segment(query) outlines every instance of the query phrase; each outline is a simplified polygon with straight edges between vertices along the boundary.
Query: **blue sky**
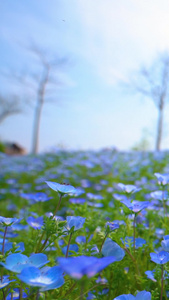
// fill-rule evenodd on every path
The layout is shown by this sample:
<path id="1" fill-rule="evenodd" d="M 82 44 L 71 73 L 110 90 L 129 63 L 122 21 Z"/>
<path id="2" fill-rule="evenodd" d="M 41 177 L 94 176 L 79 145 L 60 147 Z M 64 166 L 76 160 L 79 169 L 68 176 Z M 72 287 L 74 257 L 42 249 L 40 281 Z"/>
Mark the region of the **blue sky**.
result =
<path id="1" fill-rule="evenodd" d="M 144 128 L 148 130 L 149 138 L 153 149 L 155 142 L 155 133 L 157 117 L 157 110 L 151 99 L 145 99 L 137 95 L 127 93 L 121 85 L 119 81 L 129 82 L 133 71 L 139 69 L 141 65 L 151 63 L 158 53 L 169 48 L 169 0 L 136 0 L 52 0 L 48 1 L 44 0 L 15 1 L 5 0 L 0 3 L 1 16 L 0 21 L 0 65 L 1 73 L 8 72 L 37 71 L 37 64 L 34 58 L 26 49 L 33 42 L 46 51 L 51 57 L 66 56 L 70 58 L 70 65 L 64 68 L 59 75 L 65 84 L 60 89 L 55 88 L 56 103 L 45 104 L 42 115 L 39 150 L 43 151 L 52 147 L 61 145 L 69 149 L 97 149 L 105 147 L 115 147 L 120 150 L 128 150 L 142 138 Z M 32 98 L 32 106 L 25 106 L 23 114 L 14 116 L 7 119 L 0 125 L 0 138 L 6 141 L 15 141 L 24 146 L 29 151 L 31 147 L 33 120 L 33 111 L 34 103 Z M 10 80 L 5 80 L 1 75 L 1 92 L 7 95 L 14 91 L 23 94 L 28 90 L 25 86 L 18 90 Z M 167 118 L 169 108 L 167 105 L 165 115 L 165 127 L 162 145 L 163 149 L 168 148 L 169 142 L 169 134 Z"/>

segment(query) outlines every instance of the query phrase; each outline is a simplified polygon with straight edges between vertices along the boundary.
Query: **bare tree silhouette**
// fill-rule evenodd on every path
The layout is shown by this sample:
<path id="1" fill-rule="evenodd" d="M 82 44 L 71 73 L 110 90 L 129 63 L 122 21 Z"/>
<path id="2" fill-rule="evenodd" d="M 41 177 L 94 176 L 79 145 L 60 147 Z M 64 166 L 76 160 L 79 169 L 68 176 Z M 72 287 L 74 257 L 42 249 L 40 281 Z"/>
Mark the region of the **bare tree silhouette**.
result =
<path id="1" fill-rule="evenodd" d="M 9 96 L 4 96 L 0 95 L 0 122 L 1 124 L 4 120 L 12 115 L 14 115 L 22 112 L 22 108 L 21 106 L 20 99 L 16 96 L 13 95 Z"/>
<path id="2" fill-rule="evenodd" d="M 64 83 L 60 79 L 60 73 L 63 69 L 63 67 L 68 65 L 69 61 L 68 57 L 60 57 L 58 56 L 53 59 L 49 53 L 37 45 L 32 43 L 27 49 L 32 56 L 34 56 L 36 62 L 29 60 L 29 64 L 26 71 L 18 73 L 9 73 L 5 74 L 8 80 L 10 79 L 14 82 L 19 86 L 18 93 L 22 96 L 24 100 L 24 104 L 28 105 L 32 104 L 34 111 L 34 116 L 32 138 L 32 154 L 36 154 L 38 152 L 40 127 L 43 108 L 45 103 L 53 102 L 59 99 L 56 92 L 57 88 L 61 87 Z"/>
<path id="3" fill-rule="evenodd" d="M 169 97 L 169 53 L 163 51 L 157 58 L 150 67 L 142 67 L 136 74 L 135 78 L 130 83 L 131 88 L 145 96 L 153 100 L 158 110 L 158 116 L 156 136 L 155 149 L 156 151 L 160 151 L 161 147 L 162 137 L 163 133 L 164 113 L 165 106 L 167 101 Z"/>

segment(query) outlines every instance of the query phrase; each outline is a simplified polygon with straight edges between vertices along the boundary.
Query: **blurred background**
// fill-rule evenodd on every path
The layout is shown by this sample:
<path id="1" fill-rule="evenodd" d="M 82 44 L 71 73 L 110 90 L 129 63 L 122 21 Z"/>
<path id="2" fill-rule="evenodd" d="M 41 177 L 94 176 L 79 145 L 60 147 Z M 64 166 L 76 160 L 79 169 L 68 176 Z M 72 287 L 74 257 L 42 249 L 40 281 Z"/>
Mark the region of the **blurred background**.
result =
<path id="1" fill-rule="evenodd" d="M 11 145 L 15 148 L 20 146 L 24 153 L 38 153 L 59 148 L 75 150 L 82 150 L 108 148 L 120 150 L 154 150 L 158 151 L 169 148 L 169 90 L 169 0 L 115 0 L 44 0 L 14 1 L 6 0 L 0 2 L 0 78 L 1 82 L 0 91 L 0 144 Z"/>

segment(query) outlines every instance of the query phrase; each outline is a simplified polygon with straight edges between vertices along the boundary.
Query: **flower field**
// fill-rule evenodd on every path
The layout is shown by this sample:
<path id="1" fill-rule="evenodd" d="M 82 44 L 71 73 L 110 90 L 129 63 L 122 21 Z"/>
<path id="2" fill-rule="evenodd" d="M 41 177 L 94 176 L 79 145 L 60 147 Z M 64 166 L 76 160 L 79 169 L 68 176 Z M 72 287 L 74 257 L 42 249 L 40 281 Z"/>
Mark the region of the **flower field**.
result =
<path id="1" fill-rule="evenodd" d="M 169 175 L 169 152 L 118 152 L 110 150 L 101 150 L 99 151 L 57 151 L 56 153 L 31 156 L 12 157 L 1 154 L 0 159 L 0 265 L 0 299 L 5 300 L 20 299 L 73 300 L 92 299 L 125 300 L 162 300 L 169 298 L 169 197 L 168 193 Z"/>

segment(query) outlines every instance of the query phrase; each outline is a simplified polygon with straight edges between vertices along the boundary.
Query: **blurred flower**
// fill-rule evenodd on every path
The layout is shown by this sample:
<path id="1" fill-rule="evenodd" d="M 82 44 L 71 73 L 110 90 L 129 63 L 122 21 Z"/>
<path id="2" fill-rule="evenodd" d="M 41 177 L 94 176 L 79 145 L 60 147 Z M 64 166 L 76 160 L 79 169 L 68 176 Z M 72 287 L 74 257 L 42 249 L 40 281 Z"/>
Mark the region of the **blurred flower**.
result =
<path id="1" fill-rule="evenodd" d="M 78 246 L 79 245 L 73 244 L 69 246 L 69 250 L 71 251 L 78 252 L 79 249 Z M 62 248 L 62 252 L 65 256 L 67 251 L 67 246 L 66 246 Z M 69 257 L 71 255 L 73 255 L 72 252 L 68 252 Z"/>
<path id="2" fill-rule="evenodd" d="M 41 229 L 41 228 L 43 225 L 43 217 L 41 217 L 35 218 L 31 216 L 29 217 L 28 217 L 26 221 L 27 221 L 27 222 L 32 228 L 37 229 Z"/>
<path id="3" fill-rule="evenodd" d="M 38 267 L 31 266 L 29 267 L 24 268 L 18 276 L 19 279 L 24 282 L 28 285 L 41 288 L 40 289 L 40 291 L 46 291 L 58 288 L 64 284 L 63 272 L 62 271 L 58 266 L 50 267 L 45 267 L 41 269 L 36 268 Z"/>
<path id="4" fill-rule="evenodd" d="M 122 183 L 118 183 L 118 187 L 124 192 L 128 193 L 128 194 L 132 193 L 132 194 L 137 192 L 141 190 L 141 188 L 138 188 L 134 185 L 126 185 Z"/>
<path id="5" fill-rule="evenodd" d="M 41 192 L 37 193 L 21 193 L 20 196 L 25 199 L 30 201 L 31 204 L 33 204 L 37 202 L 45 202 L 51 199 L 52 197 L 47 196 L 45 193 Z"/>
<path id="6" fill-rule="evenodd" d="M 87 201 L 88 206 L 99 208 L 105 206 L 101 203 L 94 203 L 90 201 Z"/>
<path id="7" fill-rule="evenodd" d="M 7 295 L 6 300 L 12 300 L 10 299 L 16 300 L 20 298 L 20 289 L 18 288 L 14 288 L 13 290 L 14 292 Z M 25 293 L 25 290 L 23 290 L 22 293 L 22 298 L 27 298 L 28 296 L 29 295 Z M 28 293 L 28 289 L 26 287 L 26 289 Z"/>
<path id="8" fill-rule="evenodd" d="M 89 198 L 87 199 L 94 200 L 103 200 L 103 196 L 99 195 L 96 195 L 92 193 L 88 193 L 85 195 Z"/>
<path id="9" fill-rule="evenodd" d="M 89 278 L 100 272 L 110 264 L 116 261 L 116 259 L 112 256 L 101 258 L 92 257 L 86 256 L 78 256 L 78 257 L 58 258 L 57 260 L 61 269 L 73 278 L 77 279 L 81 279 L 85 274 Z"/>
<path id="10" fill-rule="evenodd" d="M 79 216 L 75 217 L 77 216 L 69 216 L 65 219 L 67 220 L 66 228 L 69 232 L 73 227 L 74 232 L 75 231 L 82 228 L 86 218 L 84 218 Z"/>
<path id="11" fill-rule="evenodd" d="M 155 271 L 154 270 L 152 271 L 149 270 L 144 273 L 148 276 L 146 277 L 152 280 L 152 281 L 157 282 L 157 281 L 154 277 L 154 273 Z"/>
<path id="12" fill-rule="evenodd" d="M 157 191 L 151 192 L 150 195 L 153 199 L 160 200 L 167 200 L 168 196 L 168 195 L 167 191 L 163 191 L 159 190 Z"/>
<path id="13" fill-rule="evenodd" d="M 14 281 L 16 280 L 9 280 L 8 277 L 10 276 L 6 276 L 6 275 L 2 277 L 0 281 L 0 289 L 1 289 L 7 286 L 8 284 L 9 286 L 9 283 Z"/>
<path id="14" fill-rule="evenodd" d="M 17 253 L 16 254 L 12 254 L 7 257 L 5 263 L 1 262 L 0 263 L 3 267 L 9 270 L 14 272 L 19 273 L 26 267 L 32 266 L 41 267 L 47 263 L 49 262 L 46 255 L 41 253 L 34 254 L 29 257 L 29 258 L 25 255 Z"/>
<path id="15" fill-rule="evenodd" d="M 161 244 L 164 251 L 169 251 L 169 235 L 165 235 L 167 236 L 163 236 L 164 241 L 163 239 L 161 243 Z"/>
<path id="16" fill-rule="evenodd" d="M 4 253 L 5 253 L 13 248 L 13 243 L 11 242 L 5 242 L 4 249 Z M 24 244 L 25 243 L 21 242 L 17 244 L 16 245 L 17 248 L 15 252 L 23 252 L 25 249 Z M 2 247 L 3 247 L 1 243 L 0 245 L 0 252 L 2 252 Z"/>
<path id="17" fill-rule="evenodd" d="M 123 244 L 128 248 L 130 244 L 133 248 L 133 246 L 134 238 L 132 237 L 125 237 L 124 241 L 123 239 L 121 239 Z M 143 246 L 145 243 L 146 245 L 146 240 L 145 240 L 142 238 L 135 238 L 135 247 L 136 249 Z"/>
<path id="18" fill-rule="evenodd" d="M 125 200 L 120 202 L 122 203 L 135 213 L 137 213 L 142 210 L 148 207 L 149 203 L 148 201 L 137 201 L 135 200 L 132 202 L 128 200 Z"/>
<path id="19" fill-rule="evenodd" d="M 75 240 L 78 244 L 86 243 L 86 237 L 84 236 L 77 236 Z"/>
<path id="20" fill-rule="evenodd" d="M 169 183 L 169 174 L 164 174 L 157 173 L 153 174 L 157 177 L 158 183 L 158 184 L 165 185 Z"/>
<path id="21" fill-rule="evenodd" d="M 105 226 L 107 228 L 108 227 L 110 231 L 112 231 L 119 228 L 119 224 L 115 222 L 107 222 Z"/>
<path id="22" fill-rule="evenodd" d="M 11 226 L 15 223 L 19 222 L 21 219 L 13 218 L 7 218 L 0 216 L 0 225 L 5 226 Z"/>
<path id="23" fill-rule="evenodd" d="M 70 198 L 69 201 L 70 203 L 75 204 L 84 204 L 86 201 L 86 199 L 80 198 Z"/>

